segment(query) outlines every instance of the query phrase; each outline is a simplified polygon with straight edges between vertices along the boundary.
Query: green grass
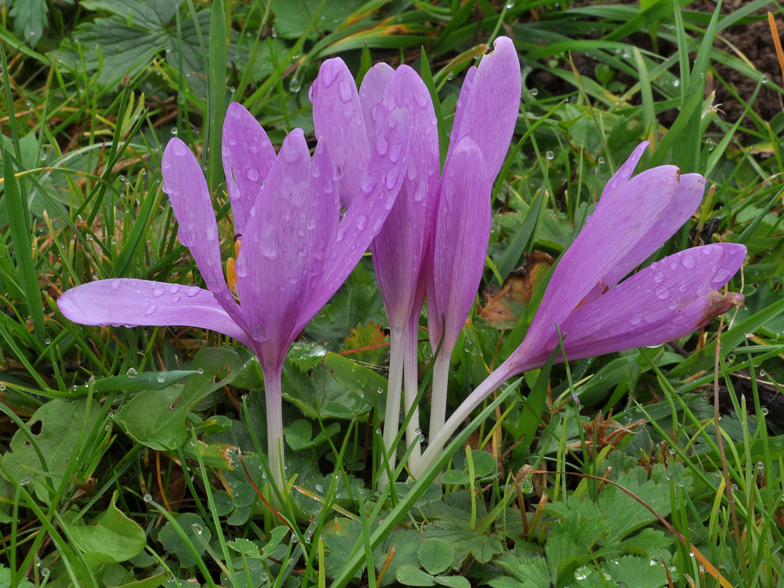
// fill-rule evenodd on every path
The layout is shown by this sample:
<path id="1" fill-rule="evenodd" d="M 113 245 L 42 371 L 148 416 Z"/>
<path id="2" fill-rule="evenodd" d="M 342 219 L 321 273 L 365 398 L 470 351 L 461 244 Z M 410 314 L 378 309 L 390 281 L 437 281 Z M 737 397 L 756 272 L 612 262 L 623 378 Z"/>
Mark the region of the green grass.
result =
<path id="1" fill-rule="evenodd" d="M 496 588 L 563 586 L 781 586 L 783 577 L 784 451 L 779 404 L 784 376 L 781 203 L 784 115 L 764 120 L 754 107 L 762 93 L 784 93 L 774 72 L 769 80 L 725 42 L 727 29 L 781 14 L 778 4 L 755 0 L 730 13 L 695 11 L 688 3 L 584 4 L 550 0 L 440 2 L 201 0 L 57 3 L 15 0 L 0 15 L 2 50 L 0 230 L 0 425 L 0 586 L 174 586 L 283 586 L 490 585 Z M 295 126 L 314 139 L 308 90 L 323 60 L 340 55 L 359 76 L 374 62 L 406 63 L 421 72 L 437 107 L 439 136 L 447 137 L 463 75 L 485 45 L 503 33 L 514 37 L 523 70 L 523 101 L 510 152 L 493 189 L 494 225 L 482 287 L 500 282 L 534 250 L 557 256 L 568 246 L 611 175 L 638 142 L 650 137 L 654 146 L 643 165 L 671 164 L 706 176 L 710 184 L 697 215 L 655 255 L 664 256 L 704 240 L 742 242 L 750 249 L 747 264 L 729 287 L 747 294 L 746 305 L 672 346 L 627 352 L 543 368 L 507 386 L 481 407 L 431 472 L 418 481 L 405 482 L 406 453 L 399 443 L 397 483 L 375 493 L 383 462 L 380 419 L 388 350 L 365 346 L 384 339 L 385 316 L 369 258 L 365 260 L 293 347 L 283 375 L 290 500 L 273 514 L 267 474 L 263 385 L 257 361 L 235 341 L 196 329 L 85 327 L 68 322 L 56 308 L 60 293 L 95 278 L 130 277 L 188 284 L 203 283 L 189 252 L 178 243 L 174 215 L 160 184 L 162 147 L 175 134 L 197 151 L 214 195 L 225 260 L 233 251 L 233 227 L 218 151 L 225 106 L 239 100 L 261 121 L 276 147 Z M 521 310 L 503 331 L 474 314 L 453 358 L 449 405 L 453 407 L 520 343 L 526 315 Z M 710 77 L 746 109 L 741 120 L 728 120 L 704 94 Z M 420 343 L 422 418 L 428 414 L 430 347 Z M 719 432 L 711 394 L 716 384 L 723 389 Z M 737 94 L 740 79 L 756 83 L 754 95 Z M 724 80 L 716 66 L 728 66 L 736 77 Z M 431 483 L 443 468 L 443 487 Z"/>

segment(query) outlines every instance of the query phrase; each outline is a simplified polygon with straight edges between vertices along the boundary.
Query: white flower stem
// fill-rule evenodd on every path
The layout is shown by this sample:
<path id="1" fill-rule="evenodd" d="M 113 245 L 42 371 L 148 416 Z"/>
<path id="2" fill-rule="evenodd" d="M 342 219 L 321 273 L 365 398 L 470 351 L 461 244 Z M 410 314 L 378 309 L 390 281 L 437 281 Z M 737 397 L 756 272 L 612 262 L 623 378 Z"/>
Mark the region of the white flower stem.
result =
<path id="1" fill-rule="evenodd" d="M 416 467 L 412 471 L 415 478 L 419 478 L 433 463 L 439 456 L 445 443 L 476 407 L 508 378 L 522 370 L 511 370 L 511 364 L 507 361 L 492 373 L 477 387 L 455 411 L 447 421 L 434 431 L 431 419 L 431 432 L 428 446 Z M 433 404 L 435 408 L 435 389 L 436 383 L 434 379 Z"/>
<path id="2" fill-rule="evenodd" d="M 419 312 L 409 320 L 405 336 L 404 380 L 405 378 L 404 392 L 405 414 L 408 415 L 418 394 L 418 326 Z M 409 468 L 414 468 L 421 457 L 419 410 L 417 406 L 414 411 L 406 430 L 407 447 L 414 446 L 408 461 Z"/>
<path id="3" fill-rule="evenodd" d="M 394 472 L 396 461 L 396 456 L 393 444 L 398 432 L 402 384 L 404 364 L 405 340 L 405 328 L 391 328 L 390 335 L 390 362 L 383 437 L 384 444 L 387 454 L 390 470 Z M 379 488 L 385 488 L 390 481 L 385 469 L 379 480 Z"/>
<path id="4" fill-rule="evenodd" d="M 446 407 L 448 383 L 451 349 L 445 349 L 443 345 L 435 361 L 433 372 L 433 380 L 431 402 L 430 429 L 429 430 L 429 443 L 428 448 L 432 447 L 444 425 L 446 416 Z M 440 453 L 440 446 L 438 450 Z"/>
<path id="5" fill-rule="evenodd" d="M 282 414 L 281 369 L 276 369 L 264 375 L 266 406 L 268 453 L 268 461 L 274 483 L 281 493 L 285 501 L 284 458 L 284 448 Z M 273 491 L 270 498 L 272 505 L 278 506 L 276 497 Z"/>

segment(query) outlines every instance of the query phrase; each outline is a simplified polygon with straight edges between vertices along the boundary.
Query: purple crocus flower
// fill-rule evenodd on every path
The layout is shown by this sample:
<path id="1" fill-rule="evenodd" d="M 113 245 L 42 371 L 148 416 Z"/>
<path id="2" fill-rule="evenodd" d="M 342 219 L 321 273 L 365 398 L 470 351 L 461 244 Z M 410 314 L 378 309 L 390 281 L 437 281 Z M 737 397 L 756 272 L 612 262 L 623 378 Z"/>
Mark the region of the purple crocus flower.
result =
<path id="1" fill-rule="evenodd" d="M 389 144 L 387 152 L 375 151 L 360 172 L 360 186 L 341 220 L 339 195 L 342 188 L 327 142 L 320 140 L 312 160 L 302 129 L 293 130 L 285 139 L 277 157 L 263 129 L 246 109 L 235 102 L 229 107 L 223 131 L 223 160 L 237 233 L 241 234 L 241 247 L 236 262 L 236 288 L 239 304 L 224 280 L 216 219 L 211 197 L 198 161 L 182 141 L 171 139 L 161 160 L 165 188 L 179 223 L 179 240 L 190 250 L 209 289 L 131 279 L 101 280 L 73 288 L 60 297 L 57 304 L 65 316 L 76 323 L 95 325 L 189 326 L 217 331 L 241 341 L 257 354 L 264 374 L 270 463 L 276 485 L 283 490 L 283 450 L 281 404 L 281 370 L 290 344 L 346 279 L 382 226 L 398 195 L 408 160 L 409 127 L 407 111 L 394 109 L 378 132 L 378 140 Z"/>
<path id="2" fill-rule="evenodd" d="M 501 166 L 514 129 L 521 91 L 519 62 L 512 41 L 504 37 L 496 40 L 494 53 L 484 57 L 479 67 L 469 69 L 458 103 L 444 178 L 439 181 L 439 146 L 435 112 L 429 92 L 419 75 L 405 64 L 394 70 L 382 62 L 369 70 L 357 95 L 350 72 L 340 58 L 325 62 L 311 93 L 316 134 L 342 146 L 335 162 L 344 170 L 346 187 L 356 183 L 357 174 L 374 150 L 387 151 L 388 145 L 376 138 L 391 110 L 402 107 L 410 113 L 411 155 L 399 197 L 384 226 L 371 247 L 375 269 L 390 325 L 391 353 L 384 440 L 389 451 L 398 431 L 401 386 L 405 363 L 406 383 L 406 411 L 410 409 L 417 392 L 417 348 L 418 320 L 426 289 L 431 237 L 440 199 L 444 199 L 444 206 L 475 206 L 487 211 L 486 223 L 472 226 L 471 238 L 458 244 L 457 258 L 465 251 L 464 261 L 478 257 L 470 266 L 471 279 L 460 276 L 473 298 L 481 276 L 490 228 L 490 187 Z M 447 310 L 451 334 L 453 321 L 464 322 L 471 305 L 454 303 Z M 406 432 L 409 444 L 418 438 L 418 418 L 415 414 Z M 362 120 L 354 116 L 355 124 L 346 124 L 343 119 L 347 111 L 362 113 Z M 416 463 L 419 454 L 416 443 L 409 463 Z M 346 203 L 354 192 L 349 189 L 340 195 Z M 394 468 L 394 455 L 389 455 L 390 461 Z"/>
<path id="3" fill-rule="evenodd" d="M 564 349 L 568 359 L 578 359 L 644 346 L 658 345 L 682 337 L 707 324 L 715 317 L 743 303 L 743 295 L 736 293 L 721 294 L 717 291 L 737 272 L 745 258 L 746 247 L 736 244 L 714 244 L 685 250 L 654 263 L 621 282 L 624 276 L 649 257 L 686 222 L 701 201 L 706 179 L 698 174 L 681 175 L 675 166 L 660 166 L 631 177 L 647 146 L 647 142 L 639 146 L 608 183 L 595 211 L 567 251 L 560 258 L 524 340 L 515 352 L 470 394 L 433 438 L 414 472 L 417 477 L 437 458 L 445 442 L 470 413 L 494 390 L 512 376 L 542 366 L 558 344 L 557 324 L 564 337 Z"/>

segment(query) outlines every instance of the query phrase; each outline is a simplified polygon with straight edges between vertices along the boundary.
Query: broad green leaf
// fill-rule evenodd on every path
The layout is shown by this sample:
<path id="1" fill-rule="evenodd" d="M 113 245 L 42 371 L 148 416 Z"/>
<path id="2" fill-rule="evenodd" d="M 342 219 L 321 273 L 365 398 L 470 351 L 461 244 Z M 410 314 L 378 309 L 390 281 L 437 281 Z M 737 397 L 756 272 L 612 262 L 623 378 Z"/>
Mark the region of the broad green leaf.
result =
<path id="1" fill-rule="evenodd" d="M 284 366 L 282 381 L 282 387 L 283 397 L 289 402 L 293 404 L 306 416 L 315 420 L 319 414 L 323 418 L 333 418 L 348 419 L 352 418 L 357 414 L 364 414 L 370 411 L 372 405 L 336 379 L 323 364 L 316 367 L 313 371 L 312 378 L 287 362 Z M 341 357 L 340 359 L 353 365 L 357 365 L 349 360 Z"/>
<path id="2" fill-rule="evenodd" d="M 513 578 L 499 578 L 488 581 L 493 588 L 548 588 L 551 584 L 546 560 L 540 557 L 528 558 L 522 558 L 512 553 L 508 552 L 494 560 L 494 564 L 502 568 L 511 574 Z"/>
<path id="3" fill-rule="evenodd" d="M 446 571 L 451 567 L 454 556 L 454 551 L 450 544 L 441 539 L 435 538 L 431 538 L 426 540 L 418 550 L 418 557 L 422 566 L 429 574 L 434 575 L 440 574 Z"/>
<path id="4" fill-rule="evenodd" d="M 350 335 L 345 338 L 345 347 L 346 351 L 373 346 L 383 345 L 386 336 L 382 327 L 370 321 L 365 325 L 358 325 L 350 330 Z M 388 354 L 388 348 L 382 347 L 375 348 L 351 354 L 352 359 L 375 365 L 381 365 Z"/>
<path id="5" fill-rule="evenodd" d="M 175 451 L 186 443 L 188 439 L 186 424 L 187 415 L 197 403 L 221 387 L 232 382 L 241 369 L 241 363 L 237 354 L 233 350 L 205 348 L 198 352 L 194 360 L 194 366 L 202 372 L 190 376 L 184 385 L 176 384 L 162 390 L 141 392 L 115 413 L 114 420 L 131 438 L 153 449 Z"/>
<path id="6" fill-rule="evenodd" d="M 186 544 L 175 529 L 172 523 L 167 522 L 161 531 L 158 539 L 166 551 L 175 555 L 183 567 L 194 567 L 196 563 Z M 200 555 L 204 552 L 205 546 L 203 542 L 196 538 L 197 534 L 208 544 L 211 537 L 211 532 L 204 522 L 198 515 L 191 513 L 185 513 L 175 517 L 176 522 L 193 545 L 196 551 Z"/>
<path id="7" fill-rule="evenodd" d="M 124 562 L 134 557 L 143 551 L 146 544 L 146 535 L 143 529 L 136 523 L 125 515 L 116 505 L 118 491 L 114 491 L 108 509 L 96 517 L 88 525 L 70 525 L 69 530 L 77 546 L 85 553 L 99 556 L 102 561 L 115 562 Z"/>
<path id="8" fill-rule="evenodd" d="M 43 35 L 43 31 L 47 24 L 47 16 L 48 8 L 46 0 L 11 0 L 10 7 L 9 16 L 14 19 L 14 31 L 19 37 L 27 42 L 34 48 L 41 39 Z"/>
<path id="9" fill-rule="evenodd" d="M 396 571 L 395 576 L 400 583 L 407 586 L 415 586 L 419 587 L 430 586 L 434 586 L 436 583 L 433 577 L 414 566 L 410 565 L 405 565 L 400 567 Z"/>
<path id="10" fill-rule="evenodd" d="M 551 577 L 559 586 L 564 583 L 563 579 L 571 576 L 577 567 L 594 559 L 592 548 L 612 526 L 612 521 L 598 518 L 583 519 L 576 513 L 572 513 L 567 519 L 556 522 L 548 536 L 545 550 Z"/>
<path id="11" fill-rule="evenodd" d="M 43 472 L 48 470 L 54 484 L 58 484 L 65 473 L 69 461 L 74 455 L 79 437 L 83 426 L 89 432 L 101 410 L 99 405 L 93 400 L 89 405 L 89 415 L 85 414 L 89 403 L 86 398 L 75 402 L 53 400 L 40 407 L 26 424 L 34 436 L 46 464 L 45 469 L 28 438 L 22 431 L 17 431 L 11 441 L 9 450 L 2 458 L 3 464 L 20 483 L 32 484 L 38 499 L 48 502 L 48 491 L 40 484 L 48 477 Z"/>
<path id="12" fill-rule="evenodd" d="M 311 15 L 315 12 L 321 0 L 304 0 L 295 3 L 288 0 L 272 0 L 272 10 L 275 15 L 275 29 L 282 38 L 298 39 L 307 29 L 311 19 Z M 327 0 L 316 23 L 316 29 L 310 35 L 311 40 L 319 39 L 319 33 L 331 32 L 338 28 L 346 18 L 364 4 L 363 0 L 345 0 L 338 2 Z"/>
<path id="13" fill-rule="evenodd" d="M 432 525 L 425 529 L 425 539 L 435 538 L 440 539 L 450 544 L 454 551 L 453 568 L 459 568 L 468 556 L 473 556 L 479 563 L 487 563 L 494 556 L 502 553 L 503 549 L 498 536 L 493 533 L 481 533 L 466 529 L 447 521 L 441 521 L 438 526 Z"/>

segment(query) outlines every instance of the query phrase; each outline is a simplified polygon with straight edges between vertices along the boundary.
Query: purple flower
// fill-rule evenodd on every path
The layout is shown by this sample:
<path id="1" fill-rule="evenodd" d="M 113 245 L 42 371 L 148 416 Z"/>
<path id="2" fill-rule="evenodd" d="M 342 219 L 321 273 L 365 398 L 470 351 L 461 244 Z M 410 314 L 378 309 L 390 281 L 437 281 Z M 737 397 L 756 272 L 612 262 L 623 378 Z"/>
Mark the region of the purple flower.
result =
<path id="1" fill-rule="evenodd" d="M 162 160 L 164 187 L 179 221 L 179 241 L 189 248 L 209 289 L 130 279 L 101 280 L 73 288 L 58 299 L 58 307 L 73 322 L 92 325 L 190 326 L 217 331 L 243 342 L 258 355 L 265 378 L 270 463 L 278 488 L 284 489 L 281 466 L 283 459 L 280 380 L 283 363 L 290 344 L 345 280 L 381 228 L 399 192 L 408 158 L 409 131 L 408 114 L 399 108 L 390 113 L 378 136 L 391 145 L 387 153 L 374 153 L 359 172 L 360 186 L 341 220 L 339 196 L 343 187 L 330 155 L 329 141 L 320 141 L 312 160 L 302 130 L 296 129 L 286 137 L 277 157 L 263 129 L 246 109 L 236 103 L 229 107 L 223 130 L 223 161 L 236 230 L 241 236 L 241 247 L 235 264 L 237 301 L 225 282 L 214 207 L 199 162 L 179 138 L 169 141 Z"/>
<path id="2" fill-rule="evenodd" d="M 746 247 L 735 244 L 716 244 L 688 249 L 654 263 L 621 282 L 626 275 L 650 256 L 686 222 L 700 203 L 706 180 L 698 174 L 683 175 L 673 166 L 662 166 L 645 171 L 632 178 L 632 173 L 647 147 L 647 142 L 639 146 L 608 183 L 594 212 L 570 247 L 558 261 L 540 305 L 523 342 L 512 355 L 475 389 L 432 439 L 414 474 L 420 475 L 439 454 L 444 443 L 471 411 L 506 380 L 514 375 L 542 366 L 558 344 L 557 324 L 562 331 L 567 359 L 579 359 L 644 346 L 659 345 L 687 335 L 743 301 L 743 295 L 735 293 L 722 294 L 716 291 L 729 281 L 744 262 Z"/>
<path id="3" fill-rule="evenodd" d="M 463 218 L 446 230 L 461 230 L 459 235 L 443 235 L 439 244 L 450 248 L 451 261 L 438 256 L 439 275 L 463 288 L 460 293 L 439 289 L 450 334 L 443 346 L 447 360 L 454 344 L 454 323 L 464 323 L 481 277 L 490 229 L 490 188 L 508 150 L 518 112 L 521 87 L 519 62 L 512 41 L 504 36 L 496 41 L 494 53 L 484 57 L 478 69 L 470 67 L 458 102 L 444 177 L 439 181 L 439 149 L 436 117 L 429 91 L 418 74 L 405 64 L 394 70 L 382 62 L 369 70 L 357 95 L 350 73 L 339 57 L 325 62 L 311 92 L 316 136 L 326 138 L 330 145 L 341 145 L 333 156 L 346 177 L 341 198 L 346 204 L 354 194 L 359 172 L 374 152 L 386 153 L 390 146 L 378 134 L 391 110 L 402 107 L 410 113 L 411 155 L 399 197 L 386 222 L 371 247 L 375 269 L 390 325 L 391 352 L 384 441 L 389 450 L 398 430 L 400 395 L 404 362 L 406 374 L 406 411 L 417 393 L 416 362 L 418 319 L 424 298 L 431 259 L 430 244 L 437 215 L 444 228 L 467 207 L 474 218 L 461 225 Z M 409 443 L 416 439 L 417 417 L 411 420 L 408 430 Z M 436 348 L 440 338 L 440 325 L 431 337 Z M 470 264 L 464 269 L 453 262 L 456 258 Z M 410 461 L 415 462 L 419 454 L 415 450 Z M 444 206 L 451 212 L 441 213 Z"/>

